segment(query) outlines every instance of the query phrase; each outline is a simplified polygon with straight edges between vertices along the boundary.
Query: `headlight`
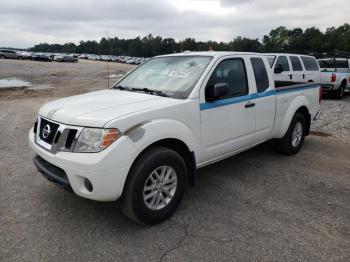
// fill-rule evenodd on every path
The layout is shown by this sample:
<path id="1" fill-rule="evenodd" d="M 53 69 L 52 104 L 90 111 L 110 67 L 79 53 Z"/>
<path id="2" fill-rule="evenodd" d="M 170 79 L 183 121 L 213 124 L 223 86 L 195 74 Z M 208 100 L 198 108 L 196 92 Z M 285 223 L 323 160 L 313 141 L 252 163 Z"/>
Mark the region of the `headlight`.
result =
<path id="1" fill-rule="evenodd" d="M 121 132 L 117 129 L 113 128 L 109 129 L 89 128 L 84 128 L 82 131 L 74 148 L 74 152 L 99 152 L 103 150 L 113 143 L 116 140 L 121 137 Z"/>

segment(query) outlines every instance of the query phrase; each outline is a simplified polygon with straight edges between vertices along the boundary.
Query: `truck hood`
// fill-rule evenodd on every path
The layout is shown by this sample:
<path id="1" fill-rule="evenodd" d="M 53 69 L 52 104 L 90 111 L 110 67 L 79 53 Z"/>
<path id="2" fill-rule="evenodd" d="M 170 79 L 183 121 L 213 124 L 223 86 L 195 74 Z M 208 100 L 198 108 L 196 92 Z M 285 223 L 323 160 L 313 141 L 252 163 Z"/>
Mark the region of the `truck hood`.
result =
<path id="1" fill-rule="evenodd" d="M 39 115 L 55 121 L 69 125 L 97 127 L 103 127 L 108 121 L 140 111 L 169 104 L 179 100 L 147 94 L 141 93 L 117 90 L 110 90 L 103 90 L 56 100 L 45 104 L 39 111 Z"/>

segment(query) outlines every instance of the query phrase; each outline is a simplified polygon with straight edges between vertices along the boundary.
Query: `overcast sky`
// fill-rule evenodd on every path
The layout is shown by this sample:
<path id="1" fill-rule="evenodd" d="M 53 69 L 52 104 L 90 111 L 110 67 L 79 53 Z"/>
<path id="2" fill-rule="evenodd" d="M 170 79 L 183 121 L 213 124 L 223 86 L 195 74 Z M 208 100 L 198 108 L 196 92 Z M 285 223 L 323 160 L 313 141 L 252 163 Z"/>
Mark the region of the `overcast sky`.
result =
<path id="1" fill-rule="evenodd" d="M 28 1 L 22 0 L 0 0 L 0 46 L 29 47 L 41 42 L 56 43 L 72 42 L 77 43 L 81 40 L 97 40 L 106 35 L 106 30 L 110 37 L 131 38 L 138 36 L 144 36 L 150 33 L 164 37 L 170 37 L 180 40 L 190 36 L 200 40 L 229 41 L 238 36 L 242 36 L 260 39 L 272 29 L 280 25 L 285 25 L 289 28 L 299 27 L 303 28 L 315 26 L 323 30 L 331 26 L 338 26 L 346 22 L 350 22 L 350 0 L 338 0 L 334 1 L 326 0 L 99 0 L 34 0 Z"/>

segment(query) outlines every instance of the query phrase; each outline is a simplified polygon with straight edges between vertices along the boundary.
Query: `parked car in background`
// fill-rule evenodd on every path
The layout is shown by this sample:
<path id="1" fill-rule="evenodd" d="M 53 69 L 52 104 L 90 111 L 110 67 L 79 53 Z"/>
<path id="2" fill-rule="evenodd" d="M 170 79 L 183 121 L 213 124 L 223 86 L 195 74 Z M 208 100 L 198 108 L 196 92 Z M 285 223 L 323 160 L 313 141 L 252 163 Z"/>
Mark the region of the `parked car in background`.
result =
<path id="1" fill-rule="evenodd" d="M 127 64 L 135 64 L 136 60 L 136 58 L 130 58 L 124 62 Z"/>
<path id="2" fill-rule="evenodd" d="M 31 56 L 32 53 L 25 51 L 18 51 L 17 53 L 21 55 L 22 57 L 22 59 L 28 60 L 32 57 Z"/>
<path id="3" fill-rule="evenodd" d="M 343 98 L 345 92 L 350 90 L 350 59 L 346 58 L 325 58 L 323 59 L 319 59 L 318 62 L 321 69 L 321 80 L 320 82 L 324 93 L 331 93 L 335 95 L 339 99 Z"/>
<path id="4" fill-rule="evenodd" d="M 32 60 L 35 61 L 39 61 L 52 62 L 52 58 L 49 54 L 41 53 L 34 53 L 32 56 Z"/>
<path id="5" fill-rule="evenodd" d="M 82 54 L 77 57 L 80 59 L 88 59 L 89 57 L 89 55 L 87 54 Z"/>
<path id="6" fill-rule="evenodd" d="M 187 184 L 193 185 L 197 169 L 239 153 L 270 139 L 275 139 L 279 151 L 287 155 L 294 155 L 302 148 L 305 136 L 309 134 L 311 121 L 319 116 L 321 87 L 316 83 L 308 83 L 291 85 L 275 89 L 275 83 L 265 55 L 255 53 L 222 52 L 193 52 L 156 57 L 131 72 L 114 85 L 113 89 L 99 91 L 53 101 L 46 104 L 39 110 L 36 122 L 29 132 L 29 144 L 36 154 L 34 162 L 38 170 L 51 182 L 82 197 L 99 201 L 113 201 L 120 199 L 122 209 L 128 217 L 139 223 L 154 224 L 169 218 L 180 204 Z"/>
<path id="7" fill-rule="evenodd" d="M 277 83 L 277 86 L 283 86 L 289 82 L 298 83 L 311 82 L 320 83 L 320 70 L 316 58 L 312 56 L 292 54 L 276 53 L 271 54 L 266 54 L 267 59 L 273 71 L 273 75 L 274 79 Z"/>
<path id="8" fill-rule="evenodd" d="M 88 59 L 91 60 L 97 61 L 101 61 L 101 56 L 97 55 L 90 55 Z"/>
<path id="9" fill-rule="evenodd" d="M 54 57 L 54 61 L 61 62 L 78 62 L 78 59 L 73 57 L 74 56 L 63 55 L 59 55 Z"/>
<path id="10" fill-rule="evenodd" d="M 24 59 L 24 56 L 20 53 L 18 51 L 6 49 L 0 49 L 0 59 Z"/>

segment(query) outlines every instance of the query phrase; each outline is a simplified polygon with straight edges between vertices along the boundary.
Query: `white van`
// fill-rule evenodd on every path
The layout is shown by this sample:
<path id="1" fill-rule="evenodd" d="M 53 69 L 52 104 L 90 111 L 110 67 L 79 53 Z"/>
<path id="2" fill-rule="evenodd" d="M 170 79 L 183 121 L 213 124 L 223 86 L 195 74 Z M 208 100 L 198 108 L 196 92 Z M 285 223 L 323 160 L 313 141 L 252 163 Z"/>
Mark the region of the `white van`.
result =
<path id="1" fill-rule="evenodd" d="M 270 53 L 266 55 L 271 68 L 273 68 L 273 76 L 277 86 L 281 86 L 288 85 L 292 83 L 300 83 L 311 82 L 320 83 L 320 69 L 317 60 L 312 56 L 292 54 L 278 53 Z"/>

